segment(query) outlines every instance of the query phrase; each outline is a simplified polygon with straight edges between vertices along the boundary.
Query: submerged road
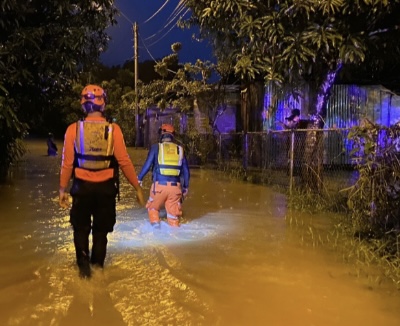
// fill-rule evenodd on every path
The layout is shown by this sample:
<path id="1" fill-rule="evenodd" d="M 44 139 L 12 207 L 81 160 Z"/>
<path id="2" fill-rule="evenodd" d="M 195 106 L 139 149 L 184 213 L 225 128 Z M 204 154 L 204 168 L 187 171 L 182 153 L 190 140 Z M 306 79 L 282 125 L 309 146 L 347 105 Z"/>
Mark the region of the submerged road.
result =
<path id="1" fill-rule="evenodd" d="M 332 233 L 332 221 L 330 217 L 287 212 L 285 196 L 265 187 L 230 179 L 219 172 L 193 168 L 189 195 L 184 204 L 184 219 L 181 228 L 170 228 L 164 221 L 160 230 L 153 230 L 148 222 L 146 211 L 135 203 L 133 190 L 122 177 L 121 200 L 118 204 L 117 224 L 114 232 L 109 236 L 109 249 L 104 271 L 96 270 L 91 280 L 81 280 L 75 267 L 71 228 L 68 222 L 68 211 L 58 208 L 58 176 L 61 157 L 47 157 L 45 141 L 28 141 L 29 152 L 21 163 L 15 168 L 9 181 L 0 187 L 0 235 L 2 239 L 0 277 L 0 325 L 97 325 L 241 325 L 312 326 L 374 325 L 400 326 L 400 294 L 389 281 L 373 282 L 370 275 L 363 275 L 355 264 L 343 262 L 342 254 L 322 244 L 337 240 Z M 128 149 L 138 172 L 146 156 L 146 150 Z M 144 185 L 146 194 L 151 184 L 147 175 Z"/>

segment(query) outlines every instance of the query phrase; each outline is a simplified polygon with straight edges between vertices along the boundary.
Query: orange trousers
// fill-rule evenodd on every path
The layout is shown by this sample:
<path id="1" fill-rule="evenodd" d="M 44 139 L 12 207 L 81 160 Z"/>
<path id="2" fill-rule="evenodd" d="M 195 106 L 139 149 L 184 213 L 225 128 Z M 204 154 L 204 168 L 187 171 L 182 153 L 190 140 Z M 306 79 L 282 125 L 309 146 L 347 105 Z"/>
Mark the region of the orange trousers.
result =
<path id="1" fill-rule="evenodd" d="M 182 215 L 181 203 L 182 193 L 181 187 L 180 183 L 168 182 L 163 183 L 156 182 L 152 184 L 150 191 L 149 198 L 146 205 L 148 212 L 149 219 L 151 223 L 156 223 L 160 222 L 159 211 L 164 206 L 167 213 L 167 221 L 169 225 L 174 226 L 179 226 L 179 221 Z"/>

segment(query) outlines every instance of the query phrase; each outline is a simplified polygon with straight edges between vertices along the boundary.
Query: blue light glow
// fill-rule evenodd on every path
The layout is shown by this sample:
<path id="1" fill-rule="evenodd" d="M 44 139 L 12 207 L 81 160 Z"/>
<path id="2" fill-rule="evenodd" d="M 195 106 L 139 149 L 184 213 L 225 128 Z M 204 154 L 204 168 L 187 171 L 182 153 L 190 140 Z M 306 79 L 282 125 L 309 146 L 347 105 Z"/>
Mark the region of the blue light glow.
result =
<path id="1" fill-rule="evenodd" d="M 226 232 L 230 225 L 222 225 L 219 223 L 208 224 L 207 221 L 211 216 L 205 216 L 189 223 L 182 223 L 179 228 L 169 226 L 165 221 L 161 221 L 160 229 L 154 228 L 149 222 L 147 218 L 143 216 L 143 218 L 117 223 L 114 232 L 109 234 L 109 242 L 110 248 L 121 248 L 144 247 L 156 245 L 177 244 L 195 241 L 201 241 L 216 236 L 222 232 Z M 213 220 L 217 217 L 214 215 Z M 220 214 L 223 216 L 226 214 Z"/>

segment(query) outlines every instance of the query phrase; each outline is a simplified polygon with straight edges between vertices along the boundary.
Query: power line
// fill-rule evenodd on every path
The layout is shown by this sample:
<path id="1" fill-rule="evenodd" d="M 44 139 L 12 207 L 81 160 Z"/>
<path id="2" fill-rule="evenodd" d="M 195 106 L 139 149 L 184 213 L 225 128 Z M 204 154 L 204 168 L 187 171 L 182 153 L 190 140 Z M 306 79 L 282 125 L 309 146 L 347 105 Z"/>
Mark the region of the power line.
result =
<path id="1" fill-rule="evenodd" d="M 140 40 L 143 45 L 143 46 L 149 55 L 153 60 L 154 62 L 158 62 L 151 53 L 145 43 L 140 35 L 140 33 L 138 33 L 139 35 Z"/>
<path id="2" fill-rule="evenodd" d="M 191 9 L 187 8 L 183 5 L 178 4 L 174 11 L 169 17 L 167 22 L 163 27 L 163 28 L 156 33 L 145 39 L 146 41 L 157 36 L 158 35 L 167 28 L 170 24 L 174 23 L 174 25 L 165 33 L 158 39 L 149 45 L 147 46 L 151 47 L 159 42 L 171 32 L 176 26 L 176 22 L 178 21 L 177 17 L 182 13 L 182 11 L 186 9 L 186 11 L 179 17 L 181 18 L 185 16 L 190 10 Z"/>
<path id="3" fill-rule="evenodd" d="M 148 45 L 150 47 L 158 43 L 159 42 L 171 32 L 176 26 L 175 25 L 173 26 L 163 35 L 158 39 L 152 43 Z"/>
<path id="4" fill-rule="evenodd" d="M 154 34 L 144 39 L 138 32 L 140 40 L 143 45 L 143 47 L 151 58 L 156 62 L 157 61 L 152 54 L 149 49 L 149 47 L 153 46 L 158 43 L 163 39 L 176 27 L 176 22 L 179 20 L 177 19 L 181 14 L 180 18 L 185 16 L 191 10 L 185 6 L 185 0 L 180 0 L 174 10 L 170 15 L 167 20 L 166 24 L 164 24 L 163 28 Z M 171 0 L 166 0 L 148 19 L 143 22 L 147 23 L 160 13 Z M 166 29 L 170 25 L 174 23 L 174 25 L 169 28 L 164 34 L 152 43 L 146 45 L 146 41 L 147 41 L 157 36 Z M 125 18 L 133 27 L 135 23 L 129 19 L 127 15 L 114 4 L 115 9 L 116 8 L 123 18 Z M 182 15 L 182 13 L 185 9 L 185 11 Z"/>
<path id="5" fill-rule="evenodd" d="M 175 14 L 176 15 L 167 21 L 167 22 L 163 27 L 163 28 L 154 34 L 146 38 L 146 40 L 152 39 L 153 38 L 160 34 L 166 28 L 171 24 L 173 23 L 175 24 L 174 27 L 176 26 L 176 21 L 177 23 L 178 19 L 176 19 L 181 13 L 185 8 L 183 7 Z M 184 17 L 187 13 L 190 10 L 188 9 L 187 8 L 183 15 L 179 16 L 181 17 Z"/>
<path id="6" fill-rule="evenodd" d="M 145 21 L 143 22 L 146 23 L 152 19 L 159 13 L 161 12 L 164 7 L 168 4 L 170 0 L 166 0 L 156 12 L 150 17 Z"/>
<path id="7" fill-rule="evenodd" d="M 126 16 L 122 10 L 120 10 L 114 3 L 114 7 L 116 8 L 123 18 L 125 18 L 131 25 L 132 27 L 132 29 L 135 24 L 135 23 L 131 21 L 127 15 Z M 151 53 L 143 40 L 142 36 L 141 38 L 139 31 L 138 34 L 139 38 L 140 37 L 141 42 L 149 55 L 155 62 L 157 62 L 153 55 Z M 168 3 L 169 0 L 167 0 Z M 149 20 L 148 18 L 147 22 Z"/>
<path id="8" fill-rule="evenodd" d="M 176 17 L 180 13 L 187 7 L 184 4 L 184 2 L 180 1 L 180 3 L 178 3 L 178 4 L 168 18 L 169 20 L 174 14 L 175 16 Z M 189 11 L 189 8 L 186 9 L 188 9 L 183 16 Z M 177 14 L 174 13 L 178 12 L 177 13 Z"/>
<path id="9" fill-rule="evenodd" d="M 123 17 L 133 26 L 134 24 L 135 23 L 131 21 L 118 7 L 116 7 L 115 3 L 114 6 L 122 16 Z"/>

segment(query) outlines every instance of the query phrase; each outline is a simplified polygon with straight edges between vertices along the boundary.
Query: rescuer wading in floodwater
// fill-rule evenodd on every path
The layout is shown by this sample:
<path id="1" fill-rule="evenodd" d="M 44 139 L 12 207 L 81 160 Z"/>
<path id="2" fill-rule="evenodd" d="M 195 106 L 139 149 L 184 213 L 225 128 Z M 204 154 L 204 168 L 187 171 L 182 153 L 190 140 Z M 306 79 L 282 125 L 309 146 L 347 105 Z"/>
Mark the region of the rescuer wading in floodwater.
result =
<path id="1" fill-rule="evenodd" d="M 66 190 L 71 176 L 73 180 L 70 192 L 72 199 L 72 206 L 70 212 L 70 221 L 73 228 L 73 238 L 76 254 L 76 258 L 81 277 L 88 278 L 92 275 L 90 264 L 103 268 L 106 255 L 107 243 L 107 233 L 112 232 L 116 221 L 116 197 L 118 193 L 118 174 L 120 168 L 129 182 L 136 190 L 138 203 L 144 207 L 145 203 L 143 193 L 138 181 L 135 169 L 127 152 L 123 135 L 120 128 L 117 124 L 108 122 L 103 115 L 105 107 L 106 94 L 100 86 L 94 85 L 87 85 L 81 92 L 81 105 L 87 115 L 85 119 L 71 124 L 67 129 L 65 134 L 60 178 L 59 205 L 64 208 L 68 207 L 68 197 Z M 89 255 L 89 236 L 92 231 L 92 247 Z"/>
<path id="2" fill-rule="evenodd" d="M 146 160 L 138 177 L 140 183 L 152 167 L 152 182 L 149 198 L 146 205 L 150 222 L 154 227 L 159 227 L 160 223 L 159 210 L 164 206 L 167 213 L 167 221 L 170 226 L 176 227 L 180 225 L 180 219 L 182 215 L 181 203 L 183 198 L 188 194 L 190 175 L 188 164 L 182 147 L 174 142 L 174 137 L 175 131 L 173 126 L 169 124 L 163 124 L 159 130 L 160 137 L 159 142 L 155 144 L 151 147 Z"/>

